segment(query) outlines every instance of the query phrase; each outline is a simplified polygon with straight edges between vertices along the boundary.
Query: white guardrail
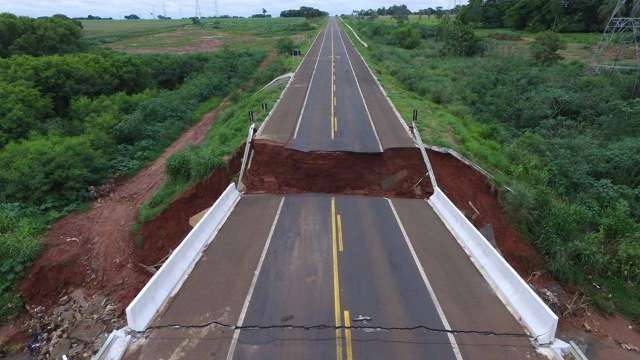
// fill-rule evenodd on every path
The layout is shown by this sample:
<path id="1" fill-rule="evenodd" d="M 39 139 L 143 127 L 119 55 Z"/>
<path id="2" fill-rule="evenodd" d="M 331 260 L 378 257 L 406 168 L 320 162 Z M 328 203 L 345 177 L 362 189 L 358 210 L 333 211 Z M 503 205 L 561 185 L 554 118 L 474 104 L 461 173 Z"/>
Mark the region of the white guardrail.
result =
<path id="1" fill-rule="evenodd" d="M 433 194 L 429 199 L 429 203 L 445 224 L 474 263 L 488 283 L 511 312 L 535 339 L 539 345 L 551 344 L 555 339 L 558 318 L 542 300 L 472 224 L 448 198 L 440 189 L 436 187 Z"/>
<path id="2" fill-rule="evenodd" d="M 176 291 L 195 265 L 201 254 L 213 239 L 240 198 L 240 194 L 237 190 L 235 184 L 231 183 L 198 223 L 174 251 L 162 266 L 149 281 L 126 309 L 128 327 L 136 331 L 145 331 L 156 314 L 170 297 Z"/>

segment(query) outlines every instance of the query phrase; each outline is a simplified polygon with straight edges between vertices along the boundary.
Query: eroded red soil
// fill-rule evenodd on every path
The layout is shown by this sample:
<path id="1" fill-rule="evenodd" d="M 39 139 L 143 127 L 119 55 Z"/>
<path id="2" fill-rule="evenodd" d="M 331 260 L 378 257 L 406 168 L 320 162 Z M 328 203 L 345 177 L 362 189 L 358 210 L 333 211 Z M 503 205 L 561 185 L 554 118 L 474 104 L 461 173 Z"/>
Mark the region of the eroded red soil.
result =
<path id="1" fill-rule="evenodd" d="M 218 112 L 214 110 L 203 117 L 201 121 L 187 131 L 167 149 L 156 161 L 133 177 L 119 182 L 109 194 L 94 201 L 89 210 L 83 213 L 73 213 L 61 219 L 54 224 L 44 240 L 45 249 L 40 257 L 34 262 L 19 289 L 27 306 L 43 306 L 48 307 L 56 303 L 61 292 L 80 287 L 85 288 L 89 294 L 99 292 L 124 306 L 130 301 L 149 278 L 149 274 L 139 267 L 131 226 L 136 222 L 137 208 L 156 191 L 165 179 L 164 165 L 167 157 L 185 146 L 201 142 L 205 137 Z M 218 181 L 228 184 L 228 178 Z M 149 237 L 148 242 L 155 241 Z"/>
<path id="2" fill-rule="evenodd" d="M 420 152 L 416 148 L 392 149 L 387 150 L 382 154 L 371 154 L 340 152 L 304 152 L 286 148 L 281 145 L 262 140 L 253 142 L 254 155 L 244 180 L 248 192 L 290 193 L 311 192 L 396 197 L 425 198 L 431 194 L 432 190 Z"/>

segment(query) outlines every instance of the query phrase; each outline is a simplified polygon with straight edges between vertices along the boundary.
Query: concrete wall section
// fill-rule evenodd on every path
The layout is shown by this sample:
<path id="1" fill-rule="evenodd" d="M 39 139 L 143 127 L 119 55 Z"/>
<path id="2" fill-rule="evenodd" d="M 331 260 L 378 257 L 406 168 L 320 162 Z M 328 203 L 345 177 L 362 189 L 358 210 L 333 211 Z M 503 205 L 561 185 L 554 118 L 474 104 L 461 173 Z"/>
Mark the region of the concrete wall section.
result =
<path id="1" fill-rule="evenodd" d="M 523 325 L 538 344 L 549 344 L 554 342 L 558 318 L 497 251 L 491 245 L 472 224 L 455 206 L 440 189 L 436 188 L 433 195 L 429 199 L 429 203 L 451 232 L 498 296 L 516 318 Z"/>
<path id="2" fill-rule="evenodd" d="M 240 194 L 232 182 L 199 222 L 192 230 L 150 280 L 126 309 L 128 327 L 136 331 L 145 331 L 155 315 L 188 275 L 204 250 L 213 239 L 240 198 Z"/>

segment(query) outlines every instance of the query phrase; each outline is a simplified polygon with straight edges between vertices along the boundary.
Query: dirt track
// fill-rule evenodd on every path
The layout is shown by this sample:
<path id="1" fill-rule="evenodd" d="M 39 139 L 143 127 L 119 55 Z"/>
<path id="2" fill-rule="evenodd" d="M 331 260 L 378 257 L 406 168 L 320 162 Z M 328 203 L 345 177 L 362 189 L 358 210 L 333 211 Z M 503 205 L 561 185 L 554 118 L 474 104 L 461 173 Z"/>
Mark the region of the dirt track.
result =
<path id="1" fill-rule="evenodd" d="M 44 242 L 45 249 L 39 259 L 34 263 L 20 287 L 24 301 L 29 305 L 38 305 L 49 306 L 56 302 L 61 291 L 75 287 L 85 287 L 89 292 L 98 291 L 124 305 L 132 299 L 149 277 L 148 273 L 142 272 L 134 259 L 135 251 L 131 226 L 135 221 L 138 207 L 160 187 L 165 178 L 164 168 L 167 157 L 188 145 L 200 143 L 205 137 L 217 114 L 224 105 L 222 105 L 208 114 L 164 151 L 162 155 L 146 168 L 131 178 L 125 180 L 115 186 L 115 190 L 105 196 L 94 201 L 87 212 L 71 214 L 54 223 Z"/>

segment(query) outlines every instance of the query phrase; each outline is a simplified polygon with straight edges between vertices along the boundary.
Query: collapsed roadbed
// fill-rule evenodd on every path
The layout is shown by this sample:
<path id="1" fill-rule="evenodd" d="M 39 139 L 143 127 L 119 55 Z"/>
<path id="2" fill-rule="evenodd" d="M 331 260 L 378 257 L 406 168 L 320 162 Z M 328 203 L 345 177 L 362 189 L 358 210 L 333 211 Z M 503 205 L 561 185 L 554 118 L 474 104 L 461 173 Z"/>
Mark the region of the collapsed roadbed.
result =
<path id="1" fill-rule="evenodd" d="M 428 198 L 433 192 L 425 165 L 417 148 L 400 148 L 388 149 L 381 153 L 325 152 L 305 152 L 288 148 L 283 145 L 263 140 L 254 140 L 253 145 L 253 154 L 243 181 L 248 192 L 259 193 L 273 193 L 278 194 L 307 192 L 409 198 Z"/>

